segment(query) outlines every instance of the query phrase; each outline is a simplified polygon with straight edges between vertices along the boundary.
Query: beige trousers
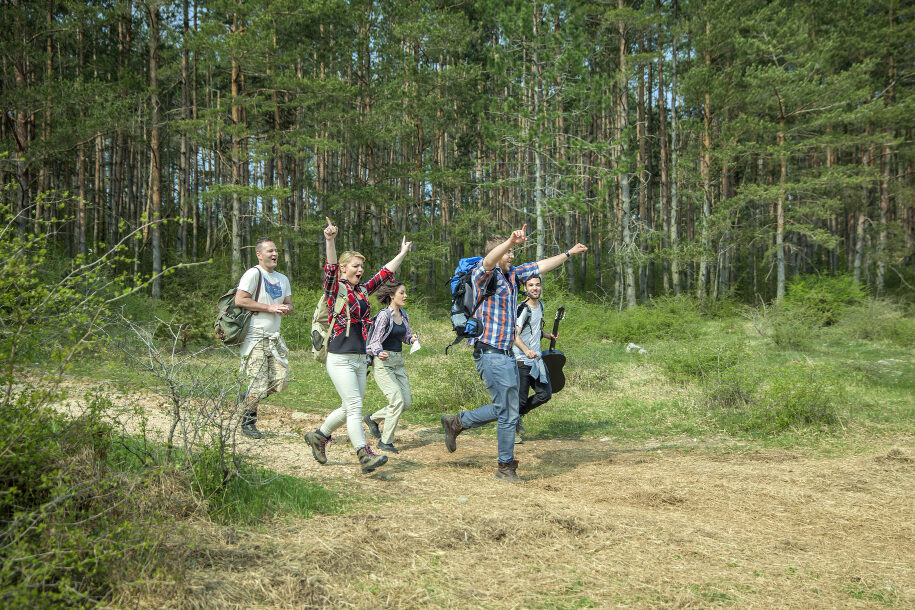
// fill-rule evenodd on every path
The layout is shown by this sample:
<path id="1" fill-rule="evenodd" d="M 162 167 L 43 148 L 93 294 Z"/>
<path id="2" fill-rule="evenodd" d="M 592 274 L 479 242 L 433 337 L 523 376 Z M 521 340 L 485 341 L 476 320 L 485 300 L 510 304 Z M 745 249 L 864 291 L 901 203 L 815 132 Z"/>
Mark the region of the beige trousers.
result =
<path id="1" fill-rule="evenodd" d="M 370 415 L 371 419 L 377 422 L 384 421 L 381 441 L 387 444 L 392 444 L 395 431 L 403 411 L 411 406 L 411 391 L 404 364 L 404 357 L 402 352 L 388 352 L 389 356 L 384 362 L 375 356 L 373 363 L 373 377 L 390 404 Z"/>

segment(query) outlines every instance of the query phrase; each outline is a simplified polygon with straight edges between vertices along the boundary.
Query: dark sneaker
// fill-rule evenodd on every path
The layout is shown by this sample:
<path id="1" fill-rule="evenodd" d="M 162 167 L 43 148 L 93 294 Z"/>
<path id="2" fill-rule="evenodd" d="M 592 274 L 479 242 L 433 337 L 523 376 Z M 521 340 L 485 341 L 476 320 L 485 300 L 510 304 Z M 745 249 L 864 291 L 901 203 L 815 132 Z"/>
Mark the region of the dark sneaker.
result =
<path id="1" fill-rule="evenodd" d="M 495 475 L 495 479 L 511 482 L 519 482 L 523 480 L 518 476 L 516 471 L 518 464 L 516 459 L 509 463 L 498 462 L 498 469 Z"/>
<path id="2" fill-rule="evenodd" d="M 391 442 L 390 444 L 382 442 L 378 442 L 378 448 L 386 452 L 390 453 L 394 453 L 396 454 L 400 452 Z"/>
<path id="3" fill-rule="evenodd" d="M 325 435 L 319 430 L 314 430 L 316 431 L 307 433 L 304 438 L 307 444 L 311 447 L 314 459 L 320 464 L 324 464 L 327 462 L 326 451 L 326 447 L 331 441 L 331 437 Z"/>
<path id="4" fill-rule="evenodd" d="M 515 444 L 523 444 L 524 440 L 523 441 L 523 436 L 525 433 L 525 428 L 522 421 L 521 417 L 519 416 L 517 423 L 515 437 Z"/>
<path id="5" fill-rule="evenodd" d="M 377 439 L 381 439 L 381 432 L 379 427 L 377 423 L 373 420 L 372 420 L 370 415 L 363 416 L 363 422 L 367 425 L 370 432 L 373 437 Z"/>
<path id="6" fill-rule="evenodd" d="M 359 459 L 363 473 L 369 473 L 373 471 L 378 467 L 384 465 L 387 461 L 387 456 L 375 454 L 371 449 L 371 447 L 367 444 L 366 446 L 356 451 Z"/>
<path id="7" fill-rule="evenodd" d="M 456 449 L 456 438 L 464 429 L 459 416 L 457 415 L 444 415 L 441 419 L 442 426 L 444 431 L 445 439 L 445 445 L 449 452 L 454 452 Z"/>

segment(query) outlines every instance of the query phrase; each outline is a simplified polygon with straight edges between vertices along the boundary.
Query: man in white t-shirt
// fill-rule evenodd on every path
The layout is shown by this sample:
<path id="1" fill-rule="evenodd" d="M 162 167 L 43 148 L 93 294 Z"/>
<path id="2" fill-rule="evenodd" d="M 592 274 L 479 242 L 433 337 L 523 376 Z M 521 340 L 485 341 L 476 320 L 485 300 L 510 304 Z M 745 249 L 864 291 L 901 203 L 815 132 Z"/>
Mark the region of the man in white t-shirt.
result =
<path id="1" fill-rule="evenodd" d="M 289 368 L 287 357 L 288 350 L 280 334 L 281 316 L 292 311 L 290 282 L 286 276 L 276 271 L 278 252 L 275 244 L 270 238 L 262 238 L 257 241 L 255 248 L 258 265 L 247 270 L 240 279 L 235 298 L 235 305 L 252 311 L 251 321 L 240 351 L 242 363 L 241 370 L 249 378 L 249 385 L 244 397 L 245 403 L 241 429 L 244 435 L 256 439 L 262 438 L 262 433 L 256 428 L 257 414 L 257 404 L 261 398 L 284 389 L 287 383 Z"/>

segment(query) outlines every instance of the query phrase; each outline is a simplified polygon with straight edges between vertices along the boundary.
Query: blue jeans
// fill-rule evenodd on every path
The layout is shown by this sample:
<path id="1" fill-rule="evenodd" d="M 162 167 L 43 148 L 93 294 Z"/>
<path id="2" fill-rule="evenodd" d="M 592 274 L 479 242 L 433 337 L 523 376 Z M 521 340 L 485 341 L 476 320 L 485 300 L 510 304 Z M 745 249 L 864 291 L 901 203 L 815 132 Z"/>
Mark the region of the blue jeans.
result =
<path id="1" fill-rule="evenodd" d="M 479 407 L 475 410 L 460 412 L 459 417 L 464 428 L 475 428 L 493 421 L 498 421 L 497 438 L 499 463 L 510 463 L 514 457 L 513 453 L 516 428 L 519 415 L 519 387 L 520 379 L 517 365 L 513 356 L 495 353 L 486 353 L 474 357 L 476 367 L 491 396 L 492 403 Z"/>

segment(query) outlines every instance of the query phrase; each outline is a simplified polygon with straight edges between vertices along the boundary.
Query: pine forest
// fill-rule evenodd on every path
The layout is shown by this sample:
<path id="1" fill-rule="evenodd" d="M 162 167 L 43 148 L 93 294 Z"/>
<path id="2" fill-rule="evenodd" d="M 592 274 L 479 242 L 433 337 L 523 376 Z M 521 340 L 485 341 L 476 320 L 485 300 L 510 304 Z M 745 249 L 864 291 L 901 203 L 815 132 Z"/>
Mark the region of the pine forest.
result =
<path id="1" fill-rule="evenodd" d="M 748 0 L 406 1 L 376 0 L 148 0 L 3 0 L 0 6 L 0 95 L 5 113 L 0 128 L 0 196 L 21 234 L 49 232 L 47 247 L 66 260 L 121 249 L 125 268 L 157 298 L 171 277 L 162 270 L 208 260 L 235 279 L 254 261 L 253 244 L 260 235 L 273 236 L 282 252 L 281 268 L 297 284 L 319 284 L 325 216 L 340 225 L 342 246 L 366 253 L 370 266 L 388 260 L 405 234 L 416 244 L 402 272 L 420 293 L 442 296 L 457 259 L 481 253 L 487 236 L 527 226 L 530 239 L 518 260 L 540 260 L 582 241 L 590 252 L 564 265 L 562 280 L 570 292 L 590 294 L 626 309 L 664 295 L 689 294 L 701 299 L 779 300 L 792 278 L 807 274 L 847 275 L 877 296 L 911 287 L 915 257 L 915 99 L 915 5 L 897 0 L 805 2 Z"/>

